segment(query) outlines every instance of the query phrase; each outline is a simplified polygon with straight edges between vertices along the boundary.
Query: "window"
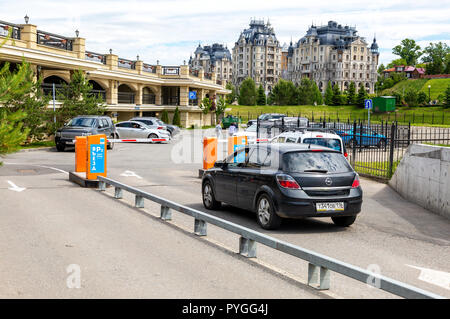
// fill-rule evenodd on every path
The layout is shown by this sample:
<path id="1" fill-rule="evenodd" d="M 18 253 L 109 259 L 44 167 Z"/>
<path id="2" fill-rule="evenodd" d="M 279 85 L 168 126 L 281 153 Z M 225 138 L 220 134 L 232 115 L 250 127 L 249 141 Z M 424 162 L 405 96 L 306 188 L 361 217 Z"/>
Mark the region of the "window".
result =
<path id="1" fill-rule="evenodd" d="M 284 170 L 288 172 L 306 172 L 311 171 L 313 172 L 319 170 L 334 173 L 340 173 L 351 172 L 352 170 L 348 162 L 341 153 L 327 152 L 289 152 L 284 154 L 282 159 Z"/>
<path id="2" fill-rule="evenodd" d="M 249 149 L 247 148 L 242 148 L 240 149 L 234 153 L 228 156 L 225 160 L 229 167 L 236 167 L 241 166 L 240 163 L 244 163 L 246 159 L 247 156 L 248 158 L 248 153 Z"/>
<path id="3" fill-rule="evenodd" d="M 124 123 L 119 123 L 115 125 L 116 127 L 127 128 L 132 128 L 133 126 L 131 122 L 122 122 Z"/>
<path id="4" fill-rule="evenodd" d="M 304 144 L 310 144 L 322 146 L 330 148 L 339 151 L 341 151 L 341 144 L 339 139 L 325 138 L 305 138 L 303 141 Z"/>
<path id="5" fill-rule="evenodd" d="M 269 154 L 266 148 L 261 148 L 257 147 L 252 149 L 248 159 L 247 167 L 257 167 L 266 166 L 265 163 L 267 158 Z M 267 162 L 270 163 L 270 160 Z"/>

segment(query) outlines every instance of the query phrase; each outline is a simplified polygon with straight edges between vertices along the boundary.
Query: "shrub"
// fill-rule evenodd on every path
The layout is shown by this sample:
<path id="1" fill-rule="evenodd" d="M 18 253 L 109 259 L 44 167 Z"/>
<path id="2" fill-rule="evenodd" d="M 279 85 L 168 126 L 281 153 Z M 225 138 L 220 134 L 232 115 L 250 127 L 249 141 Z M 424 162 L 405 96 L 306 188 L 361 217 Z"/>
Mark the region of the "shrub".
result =
<path id="1" fill-rule="evenodd" d="M 174 115 L 172 120 L 172 124 L 174 125 L 181 126 L 180 115 L 178 107 L 178 105 L 175 110 Z"/>
<path id="2" fill-rule="evenodd" d="M 169 123 L 169 119 L 167 110 L 163 110 L 161 117 L 161 121 L 163 121 L 165 123 Z"/>

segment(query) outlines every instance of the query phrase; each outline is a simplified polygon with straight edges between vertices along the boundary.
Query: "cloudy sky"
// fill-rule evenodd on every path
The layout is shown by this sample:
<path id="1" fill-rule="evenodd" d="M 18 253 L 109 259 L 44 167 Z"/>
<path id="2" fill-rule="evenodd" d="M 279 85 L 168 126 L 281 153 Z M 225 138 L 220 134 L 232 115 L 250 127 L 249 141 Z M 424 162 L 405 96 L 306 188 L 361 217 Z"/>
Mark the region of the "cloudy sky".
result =
<path id="1" fill-rule="evenodd" d="M 336 21 L 340 24 L 356 26 L 359 34 L 371 42 L 375 33 L 380 47 L 380 61 L 385 64 L 396 57 L 391 52 L 393 47 L 406 37 L 413 38 L 423 47 L 431 41 L 442 41 L 450 44 L 450 0 L 418 1 L 390 0 L 367 1 L 339 0 L 318 0 L 314 1 L 294 0 L 224 0 L 220 1 L 188 0 L 121 0 L 79 0 L 75 1 L 41 0 L 0 0 L 0 20 L 16 23 L 23 23 L 25 14 L 30 17 L 30 23 L 36 24 L 40 30 L 73 37 L 76 29 L 80 30 L 80 37 L 85 37 L 87 50 L 106 54 L 110 48 L 122 58 L 135 59 L 137 54 L 147 63 L 154 63 L 158 60 L 165 65 L 177 65 L 188 59 L 198 44 L 224 43 L 231 49 L 243 29 L 248 26 L 250 18 L 269 19 L 281 44 L 289 42 L 291 38 L 296 41 L 303 36 L 312 22 L 317 25 L 325 24 L 330 20 Z"/>

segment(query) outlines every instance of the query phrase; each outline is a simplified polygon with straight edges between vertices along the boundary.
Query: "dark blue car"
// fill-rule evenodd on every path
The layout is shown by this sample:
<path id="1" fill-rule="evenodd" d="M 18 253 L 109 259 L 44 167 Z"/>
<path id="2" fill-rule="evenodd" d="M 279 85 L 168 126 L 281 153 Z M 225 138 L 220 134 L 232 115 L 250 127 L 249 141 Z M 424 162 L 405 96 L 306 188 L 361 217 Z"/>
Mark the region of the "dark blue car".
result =
<path id="1" fill-rule="evenodd" d="M 383 135 L 376 132 L 376 131 L 366 127 L 361 128 L 357 127 L 355 133 L 353 129 L 345 130 L 340 130 L 335 132 L 342 138 L 345 145 L 347 145 L 351 148 L 356 147 L 360 145 L 369 147 L 370 146 L 376 146 L 379 148 L 385 148 L 387 142 L 387 138 Z"/>

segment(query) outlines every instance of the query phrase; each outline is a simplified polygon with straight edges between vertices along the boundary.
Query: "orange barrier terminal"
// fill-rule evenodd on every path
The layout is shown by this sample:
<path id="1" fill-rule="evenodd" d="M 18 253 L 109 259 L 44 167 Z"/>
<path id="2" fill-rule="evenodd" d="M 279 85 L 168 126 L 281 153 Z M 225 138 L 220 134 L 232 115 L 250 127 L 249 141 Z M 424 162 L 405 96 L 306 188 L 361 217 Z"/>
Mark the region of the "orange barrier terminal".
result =
<path id="1" fill-rule="evenodd" d="M 102 135 L 95 135 L 87 136 L 87 160 L 86 175 L 86 179 L 91 180 L 96 180 L 98 176 L 107 177 L 107 138 L 104 134 Z"/>
<path id="2" fill-rule="evenodd" d="M 204 137 L 203 144 L 203 169 L 206 170 L 213 167 L 215 162 L 217 161 L 217 150 L 218 142 L 216 137 Z"/>
<path id="3" fill-rule="evenodd" d="M 86 136 L 78 136 L 74 139 L 76 139 L 75 146 L 75 172 L 86 172 L 87 164 L 87 140 Z"/>
<path id="4" fill-rule="evenodd" d="M 230 155 L 234 153 L 237 149 L 244 146 L 248 144 L 247 136 L 231 136 L 229 137 L 228 138 L 228 155 Z"/>

